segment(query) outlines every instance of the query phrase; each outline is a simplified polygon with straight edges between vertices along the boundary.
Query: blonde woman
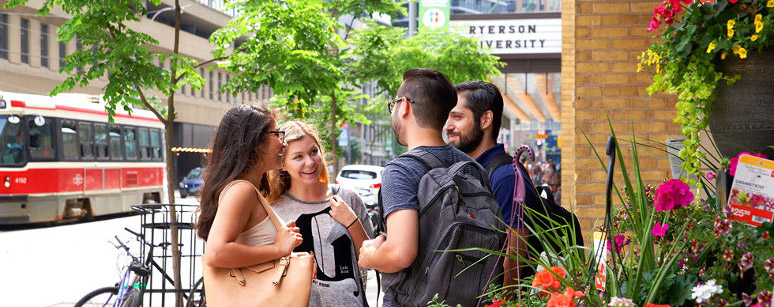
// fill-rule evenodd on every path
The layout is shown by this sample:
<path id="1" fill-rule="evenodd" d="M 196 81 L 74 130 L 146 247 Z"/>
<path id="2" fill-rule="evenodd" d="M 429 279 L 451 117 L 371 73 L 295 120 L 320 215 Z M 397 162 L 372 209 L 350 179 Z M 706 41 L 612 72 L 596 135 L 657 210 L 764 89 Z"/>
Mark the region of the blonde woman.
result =
<path id="1" fill-rule="evenodd" d="M 367 210 L 357 194 L 349 190 L 328 185 L 328 173 L 319 139 L 319 135 L 314 127 L 301 121 L 290 121 L 281 125 L 278 129 L 285 132 L 286 147 L 281 168 L 269 173 L 270 193 L 268 197 L 273 209 L 281 219 L 294 220 L 303 238 L 303 243 L 295 248 L 295 252 L 314 252 L 317 265 L 316 277 L 313 281 L 310 299 L 310 306 L 366 306 L 365 295 L 357 261 L 357 254 L 363 241 L 373 236 L 373 232 Z"/>

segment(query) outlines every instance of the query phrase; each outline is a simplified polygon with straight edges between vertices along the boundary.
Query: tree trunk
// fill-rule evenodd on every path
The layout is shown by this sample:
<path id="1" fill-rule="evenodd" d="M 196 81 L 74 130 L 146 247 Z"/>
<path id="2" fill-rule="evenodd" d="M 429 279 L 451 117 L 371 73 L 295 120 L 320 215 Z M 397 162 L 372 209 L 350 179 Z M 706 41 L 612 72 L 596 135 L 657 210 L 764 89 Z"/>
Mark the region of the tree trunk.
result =
<path id="1" fill-rule="evenodd" d="M 168 98 L 168 108 L 166 126 L 166 133 L 167 141 L 166 146 L 167 160 L 167 175 L 168 195 L 170 204 L 169 211 L 171 225 L 170 230 L 171 234 L 172 252 L 173 274 L 176 302 L 177 307 L 183 307 L 183 296 L 181 282 L 181 274 L 180 270 L 181 254 L 179 246 L 177 212 L 174 204 L 175 200 L 174 195 L 175 184 L 174 175 L 174 162 L 172 150 L 172 142 L 174 135 L 174 122 L 176 115 L 174 104 L 175 91 L 172 91 Z M 179 35 L 181 23 L 181 9 L 179 0 L 175 0 L 175 19 L 174 42 L 173 54 L 178 54 L 179 50 Z M 177 84 L 175 65 L 171 65 L 171 71 L 170 82 Z"/>

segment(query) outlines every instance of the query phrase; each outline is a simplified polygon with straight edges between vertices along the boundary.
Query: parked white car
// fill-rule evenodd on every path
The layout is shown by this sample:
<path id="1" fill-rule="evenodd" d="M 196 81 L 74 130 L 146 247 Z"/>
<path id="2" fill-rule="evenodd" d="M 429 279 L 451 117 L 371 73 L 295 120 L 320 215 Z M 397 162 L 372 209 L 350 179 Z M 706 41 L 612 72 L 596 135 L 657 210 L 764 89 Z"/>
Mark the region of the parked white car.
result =
<path id="1" fill-rule="evenodd" d="M 380 166 L 368 165 L 347 165 L 340 170 L 336 178 L 336 183 L 343 187 L 354 191 L 360 196 L 364 203 L 369 209 L 373 209 L 376 205 L 378 201 L 378 191 L 381 187 L 382 171 L 384 168 Z"/>

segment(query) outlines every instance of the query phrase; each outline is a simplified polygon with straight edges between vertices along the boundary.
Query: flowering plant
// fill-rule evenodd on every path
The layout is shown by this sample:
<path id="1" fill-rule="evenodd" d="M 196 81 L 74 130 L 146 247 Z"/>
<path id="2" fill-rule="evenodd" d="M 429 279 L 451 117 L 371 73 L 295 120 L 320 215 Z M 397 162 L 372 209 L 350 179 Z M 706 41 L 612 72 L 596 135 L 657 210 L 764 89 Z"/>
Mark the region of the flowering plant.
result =
<path id="1" fill-rule="evenodd" d="M 684 160 L 683 167 L 690 174 L 700 171 L 700 161 L 705 155 L 699 151 L 699 132 L 708 126 L 710 113 L 715 97 L 713 93 L 720 82 L 725 81 L 731 86 L 740 76 L 729 76 L 715 69 L 715 63 L 731 57 L 746 59 L 749 53 L 771 46 L 774 41 L 774 0 L 663 0 L 655 10 L 648 31 L 657 31 L 660 40 L 649 47 L 640 57 L 641 62 L 638 66 L 638 71 L 650 67 L 653 73 L 653 84 L 647 88 L 651 95 L 656 92 L 672 93 L 678 95 L 677 114 L 674 121 L 680 124 L 682 132 L 686 135 L 685 148 L 681 150 L 680 157 Z"/>

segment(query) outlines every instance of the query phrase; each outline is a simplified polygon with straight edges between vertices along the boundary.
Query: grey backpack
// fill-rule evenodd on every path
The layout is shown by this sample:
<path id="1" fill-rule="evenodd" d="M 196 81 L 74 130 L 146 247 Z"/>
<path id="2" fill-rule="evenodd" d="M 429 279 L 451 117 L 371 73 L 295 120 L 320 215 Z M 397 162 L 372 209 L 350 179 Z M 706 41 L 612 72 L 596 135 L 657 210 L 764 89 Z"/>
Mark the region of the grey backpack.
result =
<path id="1" fill-rule="evenodd" d="M 411 266 L 397 273 L 384 276 L 385 286 L 393 289 L 388 299 L 403 306 L 426 306 L 435 294 L 439 295 L 439 302 L 443 300 L 450 305 L 477 306 L 478 297 L 488 290 L 488 284 L 493 281 L 499 284 L 503 269 L 500 257 L 481 251 L 449 251 L 470 248 L 482 248 L 499 252 L 506 237 L 497 229 L 503 228 L 499 206 L 490 189 L 485 170 L 476 161 L 464 161 L 458 162 L 447 168 L 440 160 L 431 153 L 415 149 L 401 155 L 415 158 L 425 164 L 431 170 L 421 178 L 418 191 L 419 213 L 419 243 L 417 256 Z M 477 169 L 484 181 L 463 172 L 467 166 Z"/>

